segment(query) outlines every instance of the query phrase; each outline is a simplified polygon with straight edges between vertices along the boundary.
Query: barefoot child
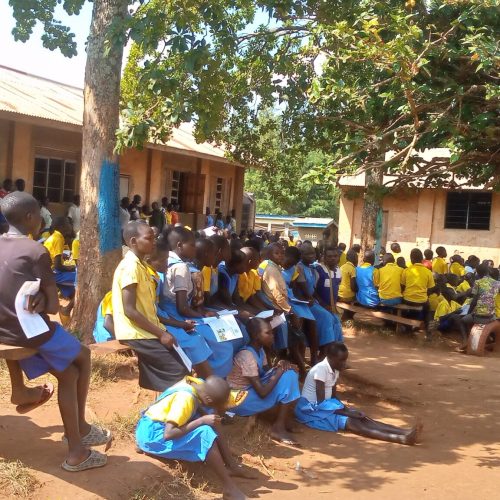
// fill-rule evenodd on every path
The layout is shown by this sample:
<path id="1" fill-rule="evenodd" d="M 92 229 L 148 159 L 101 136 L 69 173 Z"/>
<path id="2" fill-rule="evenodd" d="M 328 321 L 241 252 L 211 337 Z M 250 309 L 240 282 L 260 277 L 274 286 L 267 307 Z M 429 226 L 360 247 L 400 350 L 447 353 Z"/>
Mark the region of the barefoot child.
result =
<path id="1" fill-rule="evenodd" d="M 211 376 L 205 381 L 191 377 L 187 377 L 161 394 L 153 405 L 144 411 L 136 429 L 136 439 L 138 447 L 147 454 L 163 458 L 196 462 L 205 462 L 217 475 L 222 482 L 224 500 L 244 500 L 245 496 L 234 482 L 231 476 L 251 478 L 247 472 L 239 466 L 232 456 L 228 446 L 220 431 L 220 416 L 210 413 L 212 409 L 223 411 L 229 397 L 230 389 L 226 381 L 216 376 Z"/>
<path id="2" fill-rule="evenodd" d="M 268 321 L 258 318 L 252 318 L 247 325 L 247 329 L 250 336 L 250 344 L 236 354 L 233 363 L 233 368 L 227 379 L 231 389 L 243 389 L 247 390 L 247 396 L 240 405 L 231 410 L 239 416 L 252 416 L 277 407 L 278 412 L 271 431 L 271 438 L 290 445 L 297 444 L 286 431 L 290 428 L 290 418 L 293 410 L 292 405 L 300 396 L 298 376 L 288 361 L 281 360 L 269 371 L 264 348 L 271 349 L 274 339 L 272 329 Z"/>
<path id="3" fill-rule="evenodd" d="M 336 385 L 341 371 L 345 368 L 348 356 L 348 350 L 344 343 L 335 342 L 328 347 L 327 356 L 324 360 L 313 367 L 308 374 L 302 392 L 302 397 L 298 400 L 295 410 L 296 419 L 309 427 L 321 430 L 335 432 L 343 429 L 362 436 L 385 441 L 408 445 L 415 445 L 418 435 L 417 428 L 404 429 L 373 420 L 360 411 L 348 408 L 336 397 Z"/>
<path id="4" fill-rule="evenodd" d="M 123 237 L 129 249 L 115 270 L 112 289 L 112 304 L 115 335 L 117 339 L 131 347 L 137 355 L 139 370 L 139 386 L 145 389 L 161 392 L 181 380 L 188 372 L 177 355 L 173 351 L 173 346 L 177 344 L 175 337 L 161 324 L 156 312 L 156 294 L 155 285 L 145 261 L 146 256 L 152 254 L 154 247 L 154 233 L 151 227 L 142 221 L 131 221 L 125 226 Z"/>
<path id="5" fill-rule="evenodd" d="M 1 237 L 0 252 L 0 342 L 9 345 L 32 348 L 38 351 L 35 355 L 19 362 L 20 366 L 30 380 L 49 372 L 58 379 L 58 403 L 64 426 L 66 441 L 69 449 L 66 459 L 62 465 L 63 469 L 74 472 L 104 466 L 107 460 L 107 456 L 89 448 L 107 443 L 111 438 L 111 432 L 89 424 L 86 420 L 85 409 L 90 377 L 90 351 L 58 324 L 50 321 L 48 314 L 57 314 L 59 307 L 57 288 L 51 266 L 50 256 L 43 246 L 29 238 L 28 234 L 37 235 L 41 224 L 40 208 L 37 201 L 30 195 L 24 192 L 15 192 L 6 196 L 1 203 L 1 211 L 9 223 L 9 231 Z M 47 332 L 28 339 L 16 315 L 15 298 L 23 282 L 40 279 L 40 291 L 29 299 L 28 310 L 40 314 L 47 325 Z"/>

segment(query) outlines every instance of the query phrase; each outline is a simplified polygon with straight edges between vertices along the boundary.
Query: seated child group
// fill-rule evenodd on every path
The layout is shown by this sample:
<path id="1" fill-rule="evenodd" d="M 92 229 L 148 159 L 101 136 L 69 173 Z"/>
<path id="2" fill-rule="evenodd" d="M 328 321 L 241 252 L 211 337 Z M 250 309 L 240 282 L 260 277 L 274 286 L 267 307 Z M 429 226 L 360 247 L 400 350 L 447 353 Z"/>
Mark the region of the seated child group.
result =
<path id="1" fill-rule="evenodd" d="M 146 219 L 138 218 L 122 225 L 124 254 L 114 273 L 112 287 L 99 305 L 94 331 L 96 343 L 115 339 L 131 348 L 137 357 L 140 387 L 161 393 L 142 413 L 135 430 L 138 449 L 151 456 L 206 463 L 220 479 L 225 498 L 245 498 L 234 478 L 252 475 L 234 459 L 221 426 L 221 418 L 254 416 L 268 412 L 272 415 L 269 433 L 272 440 L 290 446 L 306 446 L 295 438 L 298 424 L 330 432 L 344 431 L 389 442 L 412 445 L 419 440 L 421 425 L 402 428 L 379 422 L 342 403 L 335 393 L 340 374 L 347 366 L 348 352 L 336 306 L 337 302 L 355 302 L 366 307 L 389 309 L 401 303 L 423 306 L 419 314 L 430 332 L 434 320 L 440 329 L 459 330 L 465 343 L 472 324 L 493 321 L 500 315 L 498 269 L 472 256 L 465 262 L 456 254 L 447 265 L 445 248 L 437 247 L 435 259 L 431 250 L 412 249 L 408 265 L 396 242 L 389 253 L 382 252 L 380 265 L 373 250 L 365 250 L 362 264 L 358 266 L 360 246 L 333 245 L 323 241 L 316 248 L 310 241 L 298 242 L 261 232 L 246 231 L 238 235 L 225 229 L 195 232 L 179 223 L 152 227 Z M 75 299 L 79 246 L 69 218 L 56 218 L 42 244 L 37 239 L 43 226 L 38 202 L 28 193 L 14 192 L 1 199 L 1 210 L 10 227 L 0 238 L 0 343 L 36 349 L 36 355 L 18 361 L 7 361 L 12 383 L 12 400 L 22 414 L 46 402 L 55 390 L 50 383 L 32 389 L 24 385 L 23 372 L 30 380 L 49 372 L 58 379 L 58 400 L 68 452 L 61 467 L 72 473 L 106 465 L 107 455 L 92 448 L 110 442 L 111 431 L 88 422 L 85 413 L 91 366 L 89 349 L 47 315 L 60 313 L 62 321 L 70 315 Z M 16 310 L 16 296 L 23 283 L 39 281 L 39 290 L 29 296 L 24 308 L 44 320 L 46 330 L 30 336 Z M 60 294 L 69 302 L 62 310 L 59 306 Z M 67 245 L 73 250 L 70 261 L 65 254 Z"/>

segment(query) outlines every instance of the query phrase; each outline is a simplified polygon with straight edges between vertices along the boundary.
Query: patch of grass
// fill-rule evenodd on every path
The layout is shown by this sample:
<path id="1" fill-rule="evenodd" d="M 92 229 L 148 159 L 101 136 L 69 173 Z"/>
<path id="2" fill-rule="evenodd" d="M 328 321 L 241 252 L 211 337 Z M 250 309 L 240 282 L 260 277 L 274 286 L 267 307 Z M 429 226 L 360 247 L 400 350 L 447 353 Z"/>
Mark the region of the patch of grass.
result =
<path id="1" fill-rule="evenodd" d="M 28 468 L 19 460 L 7 461 L 9 460 L 0 459 L 0 486 L 2 493 L 9 497 L 19 496 L 24 498 L 31 497 L 34 490 L 40 486 L 39 482 Z"/>
<path id="2" fill-rule="evenodd" d="M 94 387 L 98 387 L 103 385 L 108 382 L 115 382 L 117 379 L 119 371 L 130 362 L 127 358 L 118 354 L 110 354 L 106 356 L 92 356 L 92 366 L 90 384 Z"/>
<path id="3" fill-rule="evenodd" d="M 135 428 L 140 416 L 139 412 L 136 409 L 124 415 L 121 415 L 117 413 L 114 414 L 111 420 L 104 423 L 103 426 L 108 429 L 112 431 L 114 439 L 130 440 L 134 439 Z"/>
<path id="4" fill-rule="evenodd" d="M 172 477 L 168 482 L 156 482 L 134 491 L 129 498 L 129 500 L 177 500 L 181 499 L 186 500 L 205 500 L 212 497 L 207 489 L 207 483 L 204 482 L 198 485 L 194 485 L 192 480 L 194 475 L 189 473 L 178 463 L 176 467 L 171 469 Z"/>

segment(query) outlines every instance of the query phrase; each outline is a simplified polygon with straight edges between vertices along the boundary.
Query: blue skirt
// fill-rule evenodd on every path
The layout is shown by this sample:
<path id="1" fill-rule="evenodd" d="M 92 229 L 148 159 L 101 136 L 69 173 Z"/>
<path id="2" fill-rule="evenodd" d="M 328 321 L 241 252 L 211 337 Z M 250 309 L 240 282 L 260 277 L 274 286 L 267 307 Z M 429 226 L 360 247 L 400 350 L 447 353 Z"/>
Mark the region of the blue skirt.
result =
<path id="1" fill-rule="evenodd" d="M 178 312 L 174 303 L 164 301 L 161 305 L 163 310 L 170 316 L 180 321 L 193 320 L 197 322 L 196 331 L 205 341 L 211 352 L 208 361 L 215 375 L 225 378 L 230 372 L 232 368 L 234 351 L 231 342 L 218 342 L 211 328 L 207 325 L 201 323 L 201 318 L 190 318 L 181 316 Z"/>
<path id="2" fill-rule="evenodd" d="M 291 369 L 282 374 L 278 382 L 273 389 L 265 398 L 261 398 L 257 393 L 253 387 L 247 388 L 248 393 L 242 404 L 231 409 L 236 414 L 240 416 L 249 416 L 264 412 L 274 407 L 279 404 L 286 404 L 297 400 L 300 396 L 299 382 L 297 373 Z M 260 380 L 265 386 L 275 371 L 271 370 Z"/>
<path id="3" fill-rule="evenodd" d="M 294 298 L 289 296 L 289 302 L 292 308 L 293 313 L 297 316 L 304 319 L 308 320 L 315 321 L 315 318 L 313 314 L 309 305 L 308 304 L 296 303 Z"/>
<path id="4" fill-rule="evenodd" d="M 286 322 L 275 329 L 274 338 L 274 349 L 278 351 L 288 349 L 288 327 Z M 270 309 L 274 309 L 274 306 L 267 296 L 262 291 L 258 291 L 257 294 L 260 300 L 266 304 Z"/>
<path id="5" fill-rule="evenodd" d="M 320 430 L 334 432 L 345 429 L 348 417 L 336 414 L 335 411 L 343 409 L 345 405 L 335 398 L 325 400 L 319 404 L 315 403 L 311 403 L 306 399 L 302 397 L 298 401 L 295 408 L 295 416 L 298 421 L 309 427 Z"/>
<path id="6" fill-rule="evenodd" d="M 317 303 L 314 303 L 310 308 L 316 320 L 318 340 L 319 347 L 335 342 L 342 342 L 343 338 L 342 327 L 338 316 L 332 313 Z"/>
<path id="7" fill-rule="evenodd" d="M 55 280 L 58 287 L 62 295 L 66 298 L 70 297 L 74 293 L 76 282 L 76 271 L 62 271 L 54 270 Z"/>
<path id="8" fill-rule="evenodd" d="M 174 459 L 195 462 L 205 461 L 208 453 L 217 438 L 217 435 L 212 427 L 207 425 L 203 425 L 177 439 L 171 440 L 164 440 L 165 423 L 151 420 L 148 416 L 143 415 L 137 424 L 136 433 L 136 441 L 139 448 L 146 453 L 168 459 Z"/>
<path id="9" fill-rule="evenodd" d="M 189 333 L 181 328 L 165 325 L 167 329 L 177 340 L 179 345 L 185 352 L 188 357 L 194 365 L 201 363 L 209 359 L 212 353 L 204 338 L 198 333 L 198 326 L 196 326 L 196 331 Z M 158 307 L 157 306 L 157 313 L 161 316 L 166 317 L 171 316 Z"/>

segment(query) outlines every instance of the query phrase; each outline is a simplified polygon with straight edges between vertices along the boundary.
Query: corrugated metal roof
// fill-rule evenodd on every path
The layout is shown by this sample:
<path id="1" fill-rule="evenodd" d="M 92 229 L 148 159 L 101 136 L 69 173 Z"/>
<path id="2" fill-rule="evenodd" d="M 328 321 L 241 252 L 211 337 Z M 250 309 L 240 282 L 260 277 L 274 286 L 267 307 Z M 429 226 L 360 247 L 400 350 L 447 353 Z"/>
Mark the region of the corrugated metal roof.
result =
<path id="1" fill-rule="evenodd" d="M 83 89 L 78 88 L 0 65 L 0 110 L 21 115 L 39 118 L 72 125 L 82 126 L 83 118 Z M 191 152 L 200 156 L 214 157 L 223 162 L 232 163 L 225 156 L 225 150 L 221 147 L 208 143 L 197 143 L 193 135 L 193 126 L 189 123 L 184 123 L 178 128 L 174 128 L 170 140 L 161 145 L 149 144 L 152 149 L 156 146 Z"/>
<path id="2" fill-rule="evenodd" d="M 306 227 L 325 228 L 332 224 L 337 225 L 334 219 L 328 218 L 323 218 L 306 217 L 300 218 L 294 220 L 292 224 L 295 227 Z"/>
<path id="3" fill-rule="evenodd" d="M 485 190 L 484 185 L 476 186 L 469 185 L 466 178 L 456 176 L 452 173 L 443 172 L 447 175 L 447 181 L 454 189 L 481 190 Z M 359 174 L 341 176 L 338 181 L 338 185 L 342 187 L 365 187 L 366 174 L 364 172 Z M 449 158 L 451 154 L 449 149 L 445 148 L 432 148 L 415 153 L 426 161 L 429 161 L 436 157 L 443 158 Z M 407 182 L 409 187 L 423 188 L 427 186 L 427 182 L 430 180 L 428 176 L 419 176 Z M 383 175 L 383 185 L 390 187 L 400 179 L 395 175 Z M 395 154 L 389 151 L 386 155 L 386 160 L 388 160 Z"/>

